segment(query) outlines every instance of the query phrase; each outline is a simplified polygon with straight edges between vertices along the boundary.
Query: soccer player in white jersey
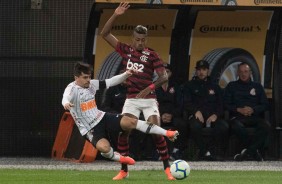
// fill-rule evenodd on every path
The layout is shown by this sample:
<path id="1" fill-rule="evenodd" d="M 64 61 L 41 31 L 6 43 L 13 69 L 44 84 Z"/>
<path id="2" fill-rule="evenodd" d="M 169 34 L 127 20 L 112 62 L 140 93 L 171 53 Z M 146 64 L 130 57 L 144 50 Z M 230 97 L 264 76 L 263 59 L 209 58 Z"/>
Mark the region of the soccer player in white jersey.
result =
<path id="1" fill-rule="evenodd" d="M 119 162 L 123 164 L 133 165 L 135 163 L 134 159 L 113 152 L 113 148 L 110 145 L 109 141 L 106 138 L 106 131 L 128 131 L 134 129 L 147 133 L 167 136 L 170 140 L 174 141 L 178 135 L 178 131 L 167 131 L 156 125 L 128 117 L 101 111 L 97 108 L 95 101 L 95 95 L 97 90 L 111 87 L 121 83 L 128 77 L 134 73 L 134 70 L 129 70 L 124 73 L 102 81 L 91 79 L 92 67 L 88 64 L 80 62 L 75 64 L 74 71 L 74 76 L 75 80 L 67 86 L 64 92 L 62 102 L 63 107 L 67 110 L 69 110 L 82 136 L 83 136 L 89 141 L 100 151 L 102 156 L 111 160 Z"/>

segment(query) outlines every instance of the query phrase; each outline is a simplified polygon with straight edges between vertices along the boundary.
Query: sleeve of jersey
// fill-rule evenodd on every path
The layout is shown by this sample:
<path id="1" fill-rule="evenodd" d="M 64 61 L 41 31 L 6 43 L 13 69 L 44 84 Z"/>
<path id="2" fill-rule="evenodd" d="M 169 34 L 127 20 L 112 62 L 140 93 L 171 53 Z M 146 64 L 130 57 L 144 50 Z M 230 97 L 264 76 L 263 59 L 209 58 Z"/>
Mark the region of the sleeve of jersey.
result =
<path id="1" fill-rule="evenodd" d="M 90 82 L 92 87 L 93 87 L 97 90 L 101 89 L 100 88 L 100 84 L 99 86 L 100 82 L 100 81 L 96 79 L 92 79 Z"/>
<path id="2" fill-rule="evenodd" d="M 118 42 L 118 43 L 115 50 L 117 51 L 115 52 L 118 52 L 121 56 L 122 57 L 127 53 L 126 50 L 128 50 L 128 45 L 124 44 L 125 43 Z"/>
<path id="3" fill-rule="evenodd" d="M 63 95 L 62 103 L 63 107 L 66 103 L 70 103 L 72 99 L 74 90 L 73 87 L 72 83 L 71 85 L 70 83 L 66 88 Z"/>
<path id="4" fill-rule="evenodd" d="M 163 71 L 165 69 L 163 63 L 164 63 L 162 59 L 159 57 L 157 53 L 154 52 L 152 53 L 153 57 L 153 65 L 155 70 L 158 71 Z"/>
<path id="5" fill-rule="evenodd" d="M 109 87 L 117 85 L 121 83 L 125 80 L 127 79 L 128 75 L 127 76 L 126 72 L 123 73 L 119 75 L 117 75 L 109 79 L 107 79 L 105 80 L 106 84 L 106 88 L 110 88 Z"/>

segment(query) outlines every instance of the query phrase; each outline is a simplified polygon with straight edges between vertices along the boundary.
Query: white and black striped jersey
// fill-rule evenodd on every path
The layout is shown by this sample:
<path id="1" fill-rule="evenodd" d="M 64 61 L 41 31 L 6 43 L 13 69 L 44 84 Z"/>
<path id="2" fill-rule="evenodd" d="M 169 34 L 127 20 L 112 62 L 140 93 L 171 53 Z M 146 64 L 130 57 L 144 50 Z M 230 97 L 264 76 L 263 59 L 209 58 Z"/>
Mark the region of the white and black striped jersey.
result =
<path id="1" fill-rule="evenodd" d="M 109 79 L 105 79 L 105 81 L 101 81 L 94 79 L 90 80 L 90 84 L 88 88 L 84 88 L 76 85 L 75 81 L 69 84 L 66 88 L 63 95 L 62 104 L 63 106 L 68 103 L 74 104 L 74 107 L 71 108 L 70 112 L 81 134 L 84 135 L 99 123 L 104 116 L 105 112 L 99 110 L 96 104 L 95 97 L 96 91 L 100 88 L 108 88 L 119 84 L 123 82 L 130 75 L 125 72 L 115 76 Z"/>
<path id="2" fill-rule="evenodd" d="M 71 103 L 75 106 L 71 108 L 70 112 L 75 121 L 75 122 L 78 127 L 81 134 L 84 135 L 100 122 L 100 121 L 103 117 L 105 113 L 105 112 L 98 110 L 95 99 L 96 90 L 100 89 L 99 88 L 99 80 L 92 80 L 91 79 L 89 88 L 84 88 L 79 86 L 75 84 L 75 82 L 70 83 L 65 90 L 63 97 L 62 103 L 63 105 L 70 102 Z"/>

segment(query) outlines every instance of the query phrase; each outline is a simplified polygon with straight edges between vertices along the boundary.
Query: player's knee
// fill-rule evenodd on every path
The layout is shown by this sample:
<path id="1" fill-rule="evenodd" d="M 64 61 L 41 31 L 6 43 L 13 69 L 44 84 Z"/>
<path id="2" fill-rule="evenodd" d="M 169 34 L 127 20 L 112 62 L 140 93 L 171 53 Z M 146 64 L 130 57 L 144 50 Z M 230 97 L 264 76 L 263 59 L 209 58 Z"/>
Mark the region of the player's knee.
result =
<path id="1" fill-rule="evenodd" d="M 103 139 L 101 139 L 97 142 L 96 147 L 100 152 L 107 153 L 109 152 L 111 148 L 109 142 Z"/>
<path id="2" fill-rule="evenodd" d="M 137 120 L 136 119 L 125 116 L 124 116 L 121 121 L 121 126 L 123 130 L 128 131 L 129 131 L 136 128 L 137 122 Z"/>
<path id="3" fill-rule="evenodd" d="M 153 115 L 149 117 L 147 121 L 153 124 L 160 126 L 160 121 L 158 117 L 159 116 Z"/>

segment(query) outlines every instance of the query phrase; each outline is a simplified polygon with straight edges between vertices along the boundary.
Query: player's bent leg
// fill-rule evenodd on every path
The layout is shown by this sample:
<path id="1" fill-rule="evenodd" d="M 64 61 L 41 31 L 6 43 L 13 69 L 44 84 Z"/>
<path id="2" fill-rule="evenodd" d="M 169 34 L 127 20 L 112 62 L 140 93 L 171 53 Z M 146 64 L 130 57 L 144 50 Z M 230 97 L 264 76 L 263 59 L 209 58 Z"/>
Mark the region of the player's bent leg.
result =
<path id="1" fill-rule="evenodd" d="M 135 160 L 130 157 L 126 156 L 123 156 L 118 153 L 113 151 L 113 149 L 110 145 L 109 141 L 107 139 L 103 138 L 97 142 L 96 147 L 101 153 L 102 156 L 111 160 L 120 162 L 120 163 L 124 164 L 133 165 L 135 164 Z"/>
<path id="2" fill-rule="evenodd" d="M 166 130 L 152 123 L 146 122 L 141 120 L 137 120 L 126 116 L 124 116 L 121 120 L 120 124 L 122 129 L 126 131 L 133 129 L 136 129 L 142 132 L 149 134 L 156 134 L 166 136 L 171 140 L 174 141 L 177 137 L 179 135 L 178 131 Z"/>

